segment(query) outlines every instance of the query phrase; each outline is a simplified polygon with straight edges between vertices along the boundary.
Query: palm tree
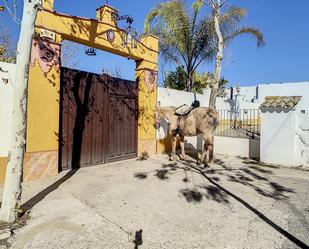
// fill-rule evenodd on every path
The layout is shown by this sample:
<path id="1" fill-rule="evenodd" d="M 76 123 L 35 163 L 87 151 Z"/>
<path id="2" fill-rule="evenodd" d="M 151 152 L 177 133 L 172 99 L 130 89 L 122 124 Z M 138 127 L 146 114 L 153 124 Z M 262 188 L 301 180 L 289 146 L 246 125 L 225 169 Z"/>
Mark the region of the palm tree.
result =
<path id="1" fill-rule="evenodd" d="M 178 66 L 183 66 L 186 73 L 186 90 L 192 91 L 194 83 L 193 78 L 194 73 L 198 66 L 205 61 L 213 59 L 215 55 L 215 46 L 213 37 L 212 32 L 209 32 L 212 24 L 212 19 L 208 16 L 200 17 L 199 13 L 201 5 L 196 3 L 193 5 L 190 14 L 187 10 L 182 0 L 175 0 L 159 4 L 147 15 L 144 28 L 146 33 L 153 33 L 159 36 L 160 44 L 160 53 L 164 60 L 174 63 Z"/>
<path id="2" fill-rule="evenodd" d="M 250 35 L 256 39 L 257 45 L 258 47 L 264 45 L 265 41 L 262 32 L 257 29 L 258 28 L 241 26 L 240 24 L 243 20 L 247 13 L 245 9 L 233 6 L 229 7 L 225 12 L 222 12 L 222 7 L 226 4 L 228 0 L 221 2 L 221 0 L 197 0 L 198 4 L 204 3 L 210 7 L 212 11 L 212 18 L 213 16 L 212 25 L 213 29 L 215 32 L 215 40 L 217 53 L 216 58 L 215 79 L 215 83 L 212 88 L 209 102 L 209 106 L 215 108 L 216 106 L 216 100 L 219 84 L 221 77 L 223 54 L 224 48 L 234 39 L 244 34 Z"/>

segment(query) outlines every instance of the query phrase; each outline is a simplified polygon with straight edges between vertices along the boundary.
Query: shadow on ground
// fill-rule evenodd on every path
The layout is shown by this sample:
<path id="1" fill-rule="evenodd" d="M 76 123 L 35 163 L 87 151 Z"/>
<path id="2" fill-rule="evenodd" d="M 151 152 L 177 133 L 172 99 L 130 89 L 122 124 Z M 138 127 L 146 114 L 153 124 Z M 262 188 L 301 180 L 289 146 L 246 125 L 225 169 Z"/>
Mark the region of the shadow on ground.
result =
<path id="1" fill-rule="evenodd" d="M 220 185 L 221 178 L 225 178 L 230 182 L 242 185 L 253 190 L 258 194 L 266 198 L 270 198 L 279 201 L 283 201 L 289 199 L 289 195 L 295 193 L 294 189 L 286 187 L 277 182 L 273 181 L 271 177 L 274 172 L 268 168 L 277 168 L 266 165 L 261 165 L 257 162 L 251 160 L 243 162 L 244 166 L 245 167 L 233 168 L 227 165 L 224 161 L 219 159 L 214 162 L 217 166 L 212 168 L 210 167 L 206 168 L 198 166 L 195 163 L 192 159 L 185 160 L 185 161 L 162 164 L 161 169 L 156 169 L 154 176 L 161 180 L 168 181 L 176 171 L 184 171 L 184 177 L 182 180 L 184 184 L 184 188 L 179 190 L 179 191 L 187 202 L 195 204 L 200 203 L 203 201 L 214 201 L 223 205 L 229 205 L 231 200 L 232 199 L 238 202 L 286 238 L 301 248 L 309 248 L 306 244 L 284 229 L 275 223 L 247 202 L 235 194 Z M 205 183 L 197 185 L 188 177 L 188 171 L 201 176 L 205 179 Z M 136 173 L 134 176 L 140 179 L 145 179 L 150 173 L 146 174 L 146 177 L 137 177 L 140 173 Z M 187 186 L 191 183 L 192 187 Z"/>

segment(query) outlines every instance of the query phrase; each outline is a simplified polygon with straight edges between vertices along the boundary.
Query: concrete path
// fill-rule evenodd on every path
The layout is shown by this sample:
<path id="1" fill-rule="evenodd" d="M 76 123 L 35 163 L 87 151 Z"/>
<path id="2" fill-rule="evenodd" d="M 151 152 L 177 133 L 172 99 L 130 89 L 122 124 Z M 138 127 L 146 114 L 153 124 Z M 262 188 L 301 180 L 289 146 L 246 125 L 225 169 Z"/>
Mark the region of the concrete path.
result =
<path id="1" fill-rule="evenodd" d="M 25 208 L 31 208 L 31 218 L 26 226 L 16 231 L 15 236 L 9 241 L 14 249 L 21 248 L 53 249 L 57 248 L 122 249 L 146 249 L 173 248 L 177 249 L 206 248 L 308 248 L 309 242 L 309 172 L 299 170 L 256 165 L 254 161 L 238 158 L 219 156 L 212 169 L 205 169 L 198 167 L 190 160 L 183 162 L 171 162 L 164 156 L 143 161 L 130 160 L 124 162 L 81 169 L 75 172 L 63 172 L 55 178 L 24 184 L 24 196 Z"/>

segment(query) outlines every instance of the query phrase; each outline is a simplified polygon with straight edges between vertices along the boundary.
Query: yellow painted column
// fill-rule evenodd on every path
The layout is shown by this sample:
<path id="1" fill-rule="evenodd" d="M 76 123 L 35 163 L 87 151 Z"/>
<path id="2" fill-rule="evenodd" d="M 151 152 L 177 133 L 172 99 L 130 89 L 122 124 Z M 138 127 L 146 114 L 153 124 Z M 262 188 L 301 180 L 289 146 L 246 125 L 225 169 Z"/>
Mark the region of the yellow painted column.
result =
<path id="1" fill-rule="evenodd" d="M 24 166 L 24 180 L 33 180 L 56 175 L 58 172 L 58 146 L 59 124 L 60 83 L 60 52 L 61 48 L 60 43 L 61 37 L 56 34 L 56 40 L 53 42 L 39 38 L 34 38 L 33 41 L 30 62 L 29 74 L 28 93 L 27 138 L 26 152 Z M 40 34 L 40 29 L 36 31 Z"/>
<path id="2" fill-rule="evenodd" d="M 154 155 L 157 153 L 156 142 L 156 131 L 154 125 L 154 111 L 156 106 L 157 98 L 157 88 L 158 74 L 157 72 L 158 68 L 157 61 L 149 60 L 145 59 L 141 61 L 137 61 L 136 66 L 136 74 L 138 85 L 138 108 L 139 112 L 138 119 L 138 156 L 147 155 Z M 146 46 L 152 50 L 155 55 L 156 56 L 152 55 L 152 58 L 158 58 L 158 38 L 154 36 L 149 35 L 141 38 L 141 42 Z"/>

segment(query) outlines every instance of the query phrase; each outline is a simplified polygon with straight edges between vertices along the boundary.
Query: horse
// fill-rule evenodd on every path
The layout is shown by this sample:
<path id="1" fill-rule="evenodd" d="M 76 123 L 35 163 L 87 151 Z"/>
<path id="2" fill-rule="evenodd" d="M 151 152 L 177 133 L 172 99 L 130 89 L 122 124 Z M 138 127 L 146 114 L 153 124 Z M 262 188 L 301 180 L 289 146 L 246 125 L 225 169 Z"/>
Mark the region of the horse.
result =
<path id="1" fill-rule="evenodd" d="M 211 108 L 205 107 L 198 107 L 193 109 L 189 114 L 185 115 L 177 115 L 175 112 L 178 107 L 170 106 L 160 107 L 160 106 L 155 109 L 154 120 L 154 124 L 155 128 L 159 129 L 162 119 L 165 118 L 168 124 L 168 133 L 170 134 L 172 142 L 172 152 L 169 159 L 174 161 L 178 159 L 176 153 L 176 149 L 177 135 L 180 139 L 181 154 L 179 156 L 181 160 L 185 160 L 186 154 L 185 156 L 184 139 L 185 136 L 194 136 L 201 135 L 204 141 L 203 150 L 201 156 L 198 156 L 197 163 L 199 165 L 203 163 L 207 165 L 213 161 L 214 139 L 214 133 L 216 129 L 219 124 L 219 116 L 217 111 Z M 207 154 L 207 150 L 209 154 L 208 163 L 206 159 Z"/>

